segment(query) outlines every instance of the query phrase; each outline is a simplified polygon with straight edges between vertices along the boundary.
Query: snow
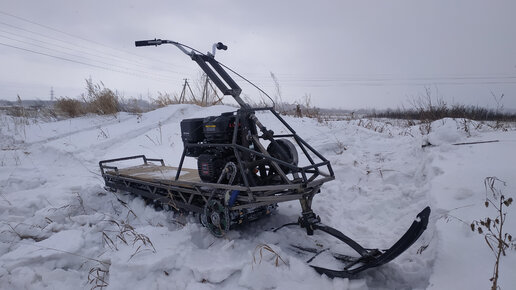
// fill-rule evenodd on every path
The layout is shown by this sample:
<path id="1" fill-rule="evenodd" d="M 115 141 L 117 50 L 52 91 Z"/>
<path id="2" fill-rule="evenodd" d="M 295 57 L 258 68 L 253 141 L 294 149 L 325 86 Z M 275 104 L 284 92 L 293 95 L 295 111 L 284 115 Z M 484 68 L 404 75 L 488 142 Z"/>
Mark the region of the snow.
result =
<path id="1" fill-rule="evenodd" d="M 493 209 L 484 207 L 485 194 L 484 177 L 495 176 L 508 183 L 500 189 L 509 197 L 516 193 L 516 130 L 509 126 L 504 130 L 494 129 L 487 125 L 466 120 L 443 119 L 432 123 L 428 134 L 417 125 L 410 127 L 400 120 L 360 120 L 318 122 L 312 119 L 284 117 L 303 138 L 332 162 L 337 180 L 325 184 L 314 199 L 313 208 L 325 223 L 340 230 L 366 247 L 388 248 L 404 233 L 419 212 L 428 205 L 433 209 L 428 228 L 414 245 L 392 262 L 364 272 L 354 279 L 332 279 L 318 274 L 304 262 L 307 258 L 289 249 L 291 243 L 311 245 L 324 244 L 343 253 L 353 253 L 349 248 L 319 233 L 309 237 L 298 227 L 285 228 L 275 233 L 269 229 L 297 219 L 301 212 L 298 202 L 283 202 L 272 216 L 234 230 L 221 239 L 215 238 L 192 217 L 156 210 L 130 194 L 106 192 L 98 167 L 99 160 L 143 154 L 150 158 L 163 158 L 167 165 L 176 166 L 181 156 L 182 146 L 179 123 L 182 119 L 217 115 L 235 108 L 223 106 L 205 108 L 189 105 L 175 105 L 139 115 L 121 113 L 114 117 L 90 116 L 51 122 L 0 115 L 0 289 L 50 289 L 91 288 L 105 280 L 108 289 L 474 289 L 489 289 L 494 259 L 482 236 L 471 231 L 469 223 L 493 215 Z M 516 253 L 511 249 L 502 259 L 499 284 L 504 289 L 515 288 Z M 270 115 L 259 113 L 260 120 L 278 134 L 286 131 Z M 516 236 L 516 211 L 513 206 L 508 208 L 506 230 Z M 313 263 L 326 266 L 336 262 L 321 254 Z M 468 145 L 451 145 L 457 143 L 495 140 L 499 142 Z M 185 158 L 185 167 L 196 168 L 195 158 Z M 95 269 L 108 271 L 107 277 L 96 277 Z M 269 246 L 274 252 L 264 249 L 263 245 Z"/>

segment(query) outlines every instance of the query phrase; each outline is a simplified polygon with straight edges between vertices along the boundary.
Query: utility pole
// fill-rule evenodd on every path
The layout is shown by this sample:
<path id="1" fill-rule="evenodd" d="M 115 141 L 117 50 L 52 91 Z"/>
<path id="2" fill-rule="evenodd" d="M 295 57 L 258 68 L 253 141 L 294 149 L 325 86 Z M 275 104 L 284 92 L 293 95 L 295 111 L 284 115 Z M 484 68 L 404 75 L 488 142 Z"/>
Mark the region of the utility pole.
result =
<path id="1" fill-rule="evenodd" d="M 188 88 L 191 94 L 192 98 L 194 98 L 194 95 L 192 90 L 188 82 L 188 79 L 186 78 L 185 77 L 183 87 L 180 95 L 179 102 L 181 104 L 185 102 L 186 92 L 186 88 Z"/>
<path id="2" fill-rule="evenodd" d="M 222 102 L 222 98 L 225 96 L 219 97 L 219 96 L 216 89 L 213 86 L 212 82 L 209 81 L 209 77 L 207 80 L 207 82 L 213 91 L 214 94 L 217 99 L 218 99 L 216 103 L 215 101 L 214 104 L 223 104 Z"/>
<path id="3" fill-rule="evenodd" d="M 51 87 L 50 94 L 50 100 L 53 101 L 54 99 L 54 92 L 53 87 Z"/>
<path id="4" fill-rule="evenodd" d="M 208 89 L 208 80 L 209 80 L 206 74 L 203 74 L 203 76 L 205 79 L 205 81 L 203 89 L 201 102 L 201 106 L 207 106 L 208 100 L 208 94 L 209 96 Z"/>
<path id="5" fill-rule="evenodd" d="M 217 104 L 222 104 L 222 99 L 218 96 L 217 91 L 213 86 L 210 80 L 206 74 L 204 74 L 205 82 L 204 81 L 203 93 L 201 102 L 204 106 L 208 106 L 208 101 L 211 95 L 213 95 L 216 97 L 217 101 L 213 101 L 212 105 Z M 210 90 L 211 87 L 211 92 Z"/>
<path id="6" fill-rule="evenodd" d="M 185 77 L 184 81 L 185 81 L 180 95 L 179 102 L 181 105 L 184 101 L 184 98 L 186 90 L 187 83 L 187 79 Z"/>

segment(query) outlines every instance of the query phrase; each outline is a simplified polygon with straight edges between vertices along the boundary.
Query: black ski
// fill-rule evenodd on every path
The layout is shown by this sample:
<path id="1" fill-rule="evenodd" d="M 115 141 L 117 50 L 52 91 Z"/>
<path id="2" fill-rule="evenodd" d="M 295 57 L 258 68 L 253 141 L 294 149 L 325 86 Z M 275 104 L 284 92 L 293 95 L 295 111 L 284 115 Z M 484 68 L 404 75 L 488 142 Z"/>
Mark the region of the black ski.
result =
<path id="1" fill-rule="evenodd" d="M 372 249 L 365 249 L 355 241 L 334 228 L 320 223 L 318 218 L 313 220 L 313 223 L 307 224 L 305 219 L 301 218 L 299 222 L 294 224 L 300 224 L 311 231 L 320 230 L 340 240 L 345 243 L 357 252 L 361 256 L 357 257 L 337 254 L 332 254 L 334 258 L 342 261 L 345 265 L 344 269 L 340 270 L 329 269 L 311 265 L 318 273 L 326 275 L 331 278 L 337 277 L 342 278 L 350 278 L 367 269 L 383 265 L 394 259 L 410 247 L 422 234 L 426 230 L 431 210 L 430 207 L 426 207 L 418 215 L 410 227 L 402 237 L 390 248 L 386 250 Z M 315 257 L 329 249 L 319 250 L 315 249 L 292 245 L 295 249 L 316 254 L 307 261 L 309 264 Z M 305 220 L 304 224 L 300 221 Z M 293 225 L 293 223 L 286 225 Z"/>
<path id="2" fill-rule="evenodd" d="M 431 210 L 427 207 L 421 211 L 405 234 L 390 248 L 386 250 L 370 249 L 365 249 L 341 233 L 341 232 L 330 227 L 316 224 L 315 228 L 323 231 L 341 240 L 349 245 L 362 256 L 357 258 L 346 265 L 346 267 L 342 270 L 336 270 L 328 269 L 316 266 L 311 266 L 319 273 L 324 274 L 331 278 L 336 277 L 345 278 L 349 278 L 367 269 L 379 266 L 389 262 L 394 259 L 410 247 L 422 234 L 426 230 Z"/>

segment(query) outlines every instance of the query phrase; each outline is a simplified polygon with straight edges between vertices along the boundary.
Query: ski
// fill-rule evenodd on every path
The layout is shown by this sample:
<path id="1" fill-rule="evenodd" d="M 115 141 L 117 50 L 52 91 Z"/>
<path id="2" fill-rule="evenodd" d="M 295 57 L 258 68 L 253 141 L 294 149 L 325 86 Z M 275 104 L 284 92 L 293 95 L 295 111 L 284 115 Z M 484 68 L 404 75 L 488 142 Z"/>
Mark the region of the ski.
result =
<path id="1" fill-rule="evenodd" d="M 321 219 L 316 219 L 316 222 L 309 224 L 296 223 L 307 229 L 312 232 L 317 230 L 322 231 L 336 238 L 345 243 L 358 253 L 359 257 L 332 253 L 333 257 L 341 261 L 345 265 L 342 270 L 337 270 L 325 268 L 319 266 L 309 265 L 313 268 L 320 274 L 324 274 L 331 278 L 351 278 L 357 274 L 365 270 L 383 265 L 393 260 L 405 251 L 418 240 L 427 227 L 431 210 L 430 207 L 426 207 L 418 215 L 404 235 L 392 246 L 388 249 L 384 250 L 376 249 L 367 249 L 363 247 L 355 241 L 336 229 L 318 222 Z M 291 245 L 294 249 L 315 254 L 306 263 L 312 262 L 317 256 L 330 249 L 324 249 L 320 250 L 313 248 Z M 284 226 L 292 225 L 295 223 L 291 223 Z M 275 230 L 279 230 L 283 226 Z"/>

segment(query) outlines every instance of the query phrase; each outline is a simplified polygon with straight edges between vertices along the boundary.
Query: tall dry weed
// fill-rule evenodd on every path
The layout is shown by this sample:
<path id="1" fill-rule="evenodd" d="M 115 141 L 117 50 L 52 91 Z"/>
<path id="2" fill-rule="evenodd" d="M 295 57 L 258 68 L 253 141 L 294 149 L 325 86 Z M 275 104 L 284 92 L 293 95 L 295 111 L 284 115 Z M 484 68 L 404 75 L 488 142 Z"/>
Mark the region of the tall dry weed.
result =
<path id="1" fill-rule="evenodd" d="M 87 112 L 102 115 L 106 115 L 115 114 L 120 111 L 119 101 L 119 97 L 118 93 L 113 91 L 105 86 L 102 82 L 95 84 L 90 77 L 90 79 L 86 79 L 86 84 L 87 94 L 82 96 L 85 103 Z"/>
<path id="2" fill-rule="evenodd" d="M 54 105 L 55 110 L 59 113 L 66 115 L 68 117 L 72 118 L 80 116 L 85 114 L 84 104 L 80 101 L 75 99 L 73 99 L 66 97 L 62 97 L 64 98 L 58 98 Z"/>

